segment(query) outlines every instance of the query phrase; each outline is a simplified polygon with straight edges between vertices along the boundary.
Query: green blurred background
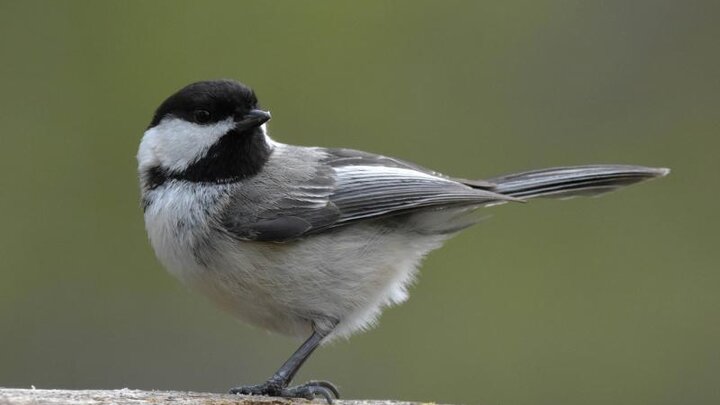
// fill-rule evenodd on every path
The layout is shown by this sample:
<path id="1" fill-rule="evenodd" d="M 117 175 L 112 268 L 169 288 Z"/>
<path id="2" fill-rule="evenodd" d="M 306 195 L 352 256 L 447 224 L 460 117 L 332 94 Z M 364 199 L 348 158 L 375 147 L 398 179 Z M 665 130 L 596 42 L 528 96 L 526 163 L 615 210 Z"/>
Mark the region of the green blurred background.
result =
<path id="1" fill-rule="evenodd" d="M 386 311 L 379 328 L 317 351 L 297 379 L 328 378 L 339 385 L 345 397 L 408 399 L 460 404 L 708 404 L 720 402 L 720 254 L 717 212 L 720 134 L 720 1 L 703 1 L 327 1 L 183 2 L 0 1 L 0 350 L 0 387 L 134 388 L 224 391 L 234 385 L 259 382 L 271 374 L 300 342 L 240 324 L 179 285 L 157 262 L 145 237 L 136 178 L 135 150 L 155 107 L 174 90 L 197 79 L 233 77 L 255 87 L 263 105 L 274 113 L 270 128 L 276 139 L 296 144 L 352 147 L 401 157 L 455 176 L 479 177 L 555 165 L 610 162 L 672 167 L 672 176 L 597 199 L 546 201 L 487 209 L 490 219 L 458 236 L 428 258 L 408 304 Z"/>

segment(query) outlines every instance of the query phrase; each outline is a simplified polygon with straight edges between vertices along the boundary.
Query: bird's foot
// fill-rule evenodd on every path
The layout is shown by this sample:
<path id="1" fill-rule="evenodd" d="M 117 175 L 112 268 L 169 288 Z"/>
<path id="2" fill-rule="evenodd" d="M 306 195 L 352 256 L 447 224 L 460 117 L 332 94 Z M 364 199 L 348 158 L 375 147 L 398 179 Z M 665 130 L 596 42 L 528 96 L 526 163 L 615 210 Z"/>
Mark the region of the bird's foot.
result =
<path id="1" fill-rule="evenodd" d="M 286 388 L 281 395 L 282 397 L 303 398 L 310 400 L 320 397 L 324 398 L 331 405 L 334 399 L 339 399 L 340 395 L 338 389 L 331 383 L 327 381 L 317 380 L 313 380 L 301 385 Z"/>
<path id="2" fill-rule="evenodd" d="M 320 397 L 324 398 L 331 405 L 334 399 L 339 399 L 339 391 L 332 383 L 325 381 L 314 380 L 301 385 L 290 387 L 285 386 L 273 380 L 270 380 L 262 384 L 245 386 L 233 388 L 229 391 L 231 394 L 242 395 L 256 395 L 276 397 L 295 398 L 302 398 L 310 400 Z"/>

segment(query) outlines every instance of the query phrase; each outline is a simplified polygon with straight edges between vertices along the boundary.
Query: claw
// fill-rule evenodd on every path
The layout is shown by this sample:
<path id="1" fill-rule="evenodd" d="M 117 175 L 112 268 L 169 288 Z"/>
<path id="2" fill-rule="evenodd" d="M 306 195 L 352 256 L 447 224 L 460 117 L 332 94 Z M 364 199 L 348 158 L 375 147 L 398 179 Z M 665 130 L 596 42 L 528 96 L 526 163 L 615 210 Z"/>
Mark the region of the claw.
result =
<path id="1" fill-rule="evenodd" d="M 287 388 L 280 386 L 274 381 L 269 381 L 263 384 L 238 387 L 229 390 L 230 394 L 239 395 L 256 395 L 276 397 L 297 398 L 302 398 L 312 400 L 318 397 L 324 398 L 328 404 L 332 404 L 334 399 L 339 399 L 340 395 L 338 390 L 335 385 L 327 381 L 313 380 L 301 385 Z"/>
<path id="2" fill-rule="evenodd" d="M 334 397 L 331 391 L 323 387 L 314 387 L 310 389 L 313 397 L 321 396 L 325 399 L 327 403 L 331 405 L 333 402 Z M 313 399 L 315 398 L 311 398 L 309 399 Z"/>
<path id="3" fill-rule="evenodd" d="M 334 399 L 339 398 L 339 393 L 336 387 L 331 383 L 324 381 L 311 381 L 305 384 L 288 388 L 281 393 L 282 396 L 293 397 L 301 397 L 310 400 L 314 399 L 317 397 L 323 397 L 328 404 L 332 404 Z"/>
<path id="4" fill-rule="evenodd" d="M 321 387 L 331 392 L 333 396 L 337 399 L 339 399 L 340 395 L 339 391 L 335 385 L 328 381 L 320 380 L 310 380 L 312 381 L 308 381 L 305 385 L 311 385 Z"/>

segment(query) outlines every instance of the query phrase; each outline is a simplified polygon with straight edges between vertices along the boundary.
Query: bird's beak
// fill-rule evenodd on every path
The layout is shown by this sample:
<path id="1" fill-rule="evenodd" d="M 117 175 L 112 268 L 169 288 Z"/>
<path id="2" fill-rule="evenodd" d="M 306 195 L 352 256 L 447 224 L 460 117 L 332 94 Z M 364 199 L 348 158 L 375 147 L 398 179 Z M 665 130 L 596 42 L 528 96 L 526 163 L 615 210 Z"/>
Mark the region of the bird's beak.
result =
<path id="1" fill-rule="evenodd" d="M 236 126 L 237 129 L 244 130 L 250 129 L 258 127 L 266 122 L 272 118 L 269 112 L 258 109 L 253 109 L 244 114 L 237 123 Z"/>

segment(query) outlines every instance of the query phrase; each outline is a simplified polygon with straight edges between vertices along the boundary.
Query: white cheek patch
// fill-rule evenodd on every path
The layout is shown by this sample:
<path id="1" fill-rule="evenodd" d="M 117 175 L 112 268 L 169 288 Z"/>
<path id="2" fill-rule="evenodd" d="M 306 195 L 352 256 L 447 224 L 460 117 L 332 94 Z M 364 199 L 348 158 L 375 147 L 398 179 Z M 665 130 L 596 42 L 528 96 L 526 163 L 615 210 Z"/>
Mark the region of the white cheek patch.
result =
<path id="1" fill-rule="evenodd" d="M 137 157 L 140 168 L 149 168 L 158 165 L 166 169 L 174 171 L 181 171 L 186 168 L 192 163 L 203 157 L 210 147 L 235 126 L 233 119 L 229 118 L 211 125 L 199 125 L 177 118 L 170 117 L 164 119 L 156 126 L 146 131 L 141 142 Z"/>

